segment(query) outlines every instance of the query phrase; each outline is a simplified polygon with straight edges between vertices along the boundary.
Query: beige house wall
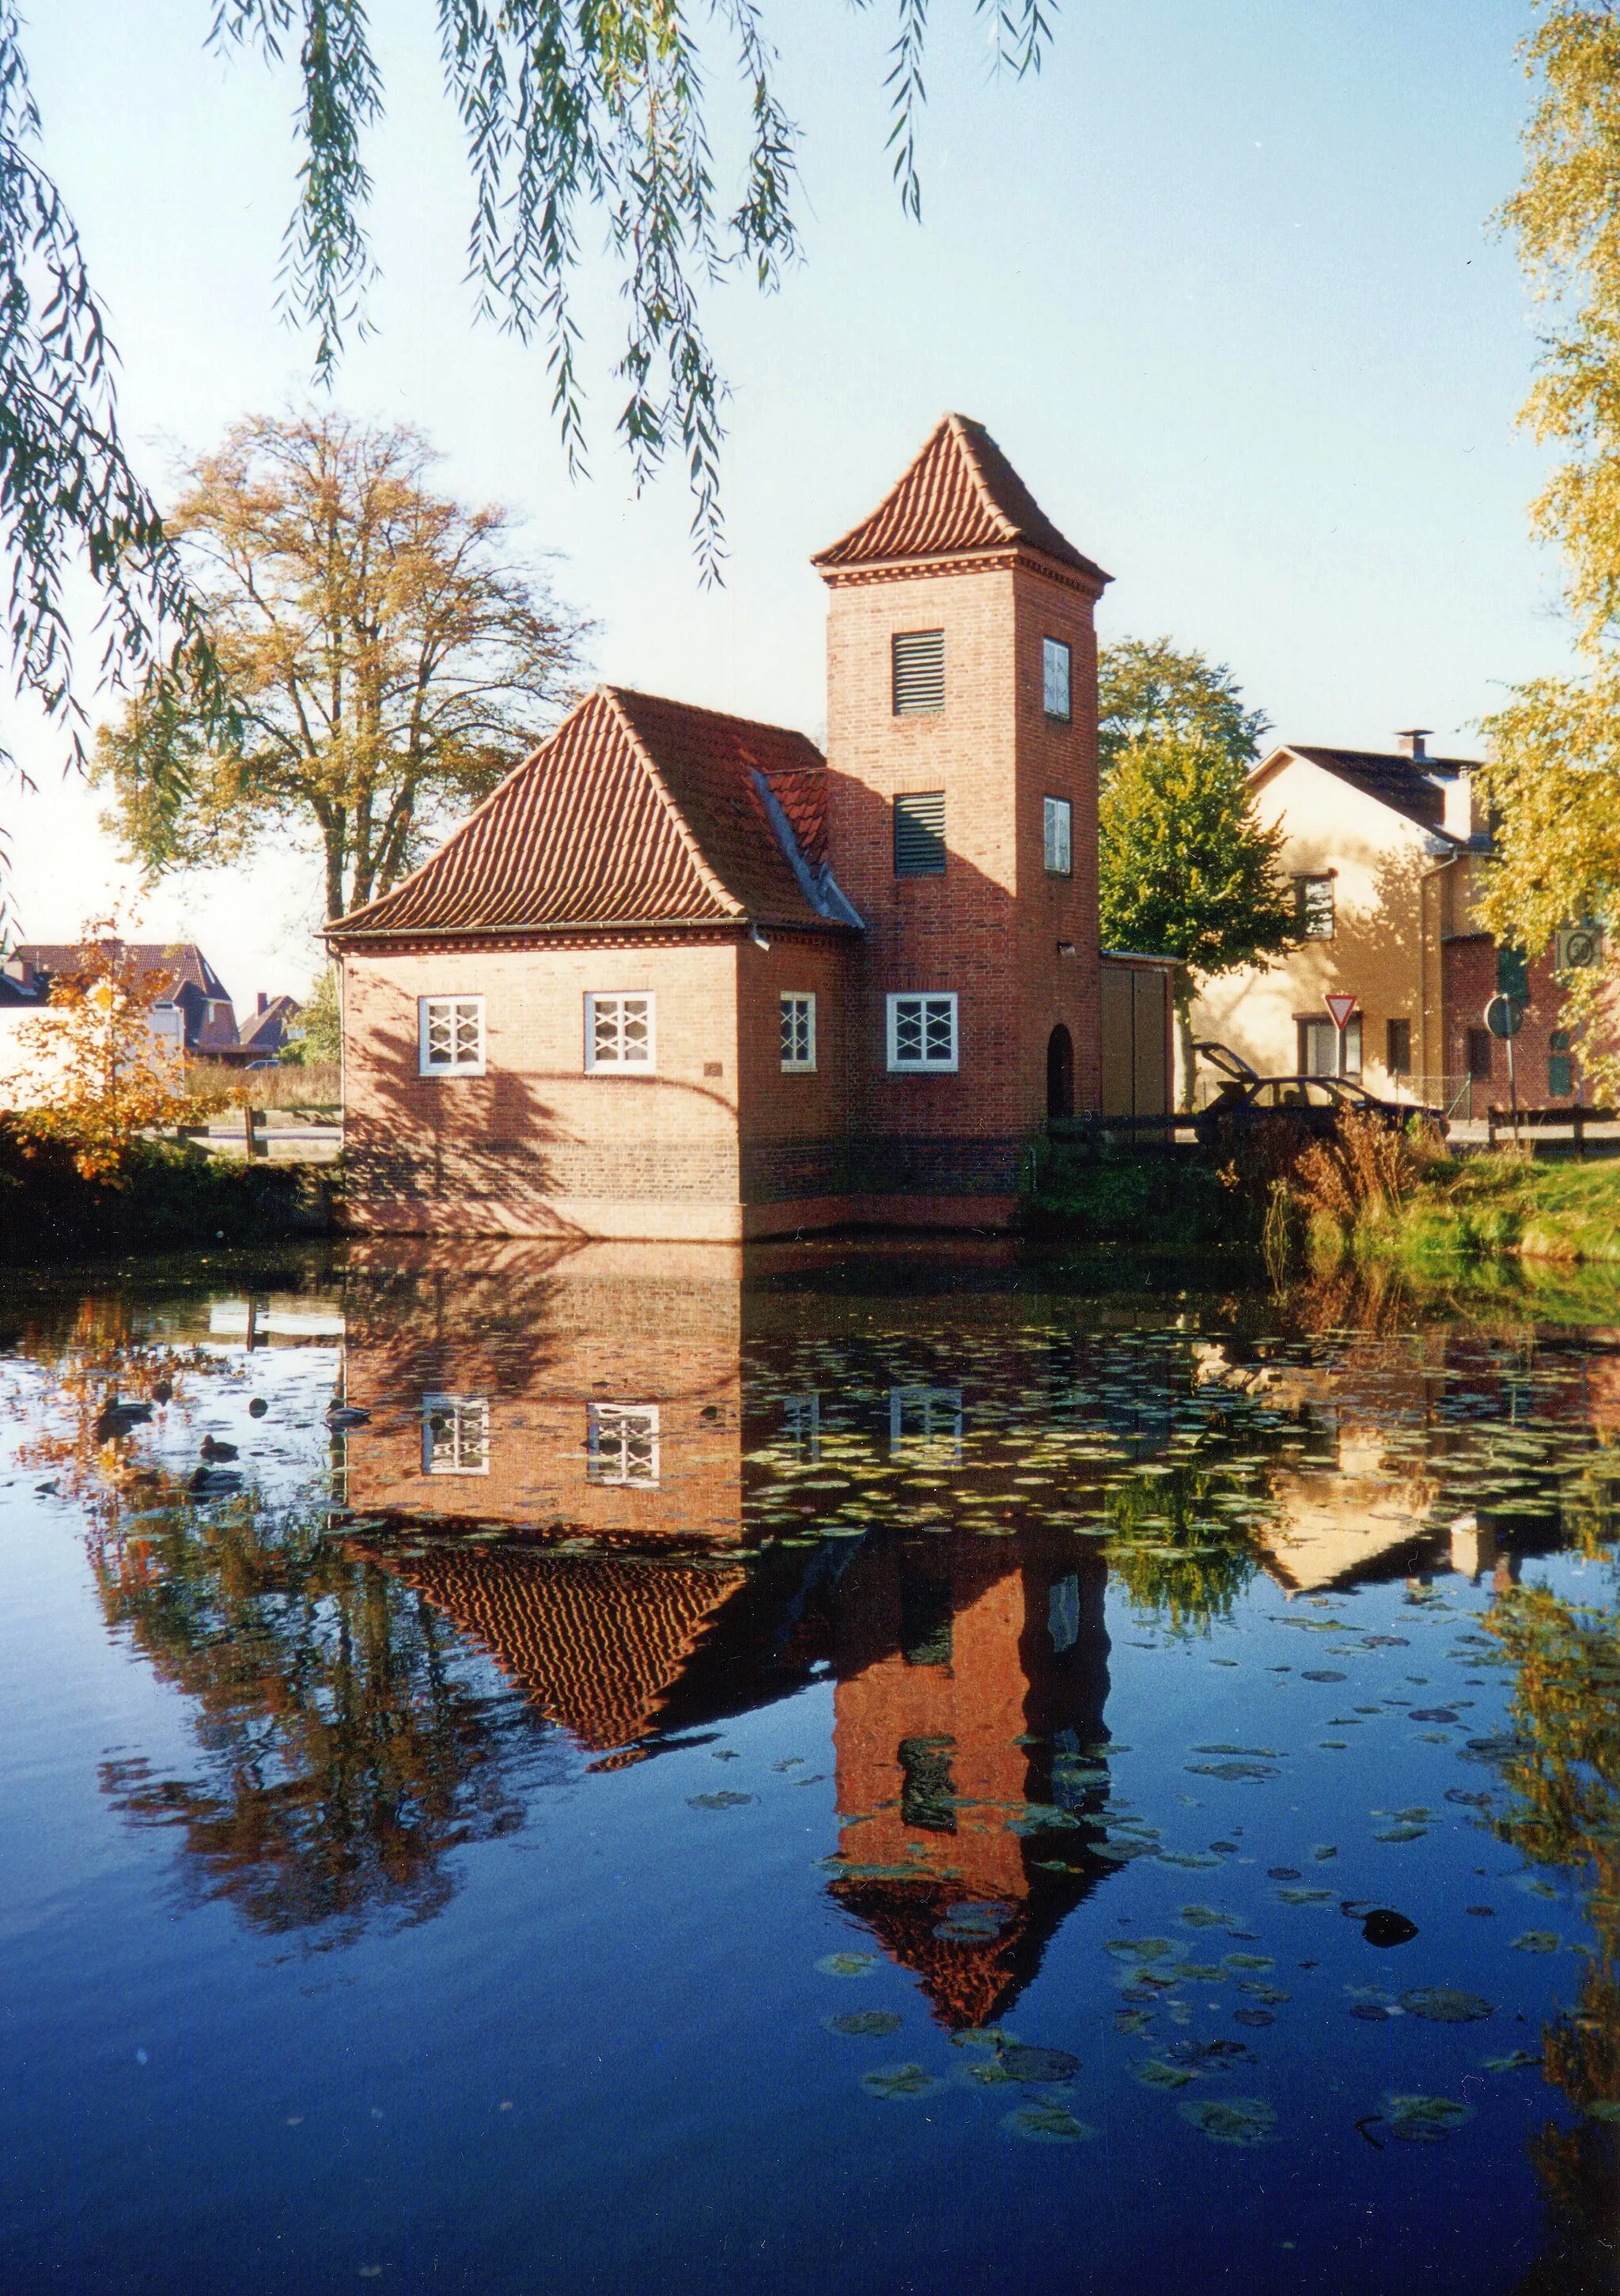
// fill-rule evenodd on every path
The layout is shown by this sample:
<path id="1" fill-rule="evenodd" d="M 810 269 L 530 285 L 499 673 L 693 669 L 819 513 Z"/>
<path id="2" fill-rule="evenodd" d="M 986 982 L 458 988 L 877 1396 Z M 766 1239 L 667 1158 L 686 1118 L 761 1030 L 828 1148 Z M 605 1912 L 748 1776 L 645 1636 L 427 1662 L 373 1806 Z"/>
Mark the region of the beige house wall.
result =
<path id="1" fill-rule="evenodd" d="M 1335 928 L 1332 939 L 1303 943 L 1279 962 L 1235 972 L 1210 982 L 1193 1007 L 1194 1037 L 1225 1043 L 1262 1074 L 1293 1074 L 1299 1068 L 1298 1020 L 1328 1018 L 1324 997 L 1329 991 L 1356 994 L 1362 1022 L 1362 1082 L 1374 1093 L 1394 1096 L 1396 1084 L 1386 1065 L 1386 1023 L 1394 1018 L 1410 1021 L 1414 1078 L 1402 1082 L 1405 1095 L 1424 1078 L 1437 1083 L 1445 1071 L 1441 971 L 1442 933 L 1468 930 L 1468 860 L 1436 860 L 1423 828 L 1308 760 L 1285 754 L 1255 775 L 1254 809 L 1264 826 L 1283 828 L 1282 867 L 1289 876 L 1334 874 Z"/>

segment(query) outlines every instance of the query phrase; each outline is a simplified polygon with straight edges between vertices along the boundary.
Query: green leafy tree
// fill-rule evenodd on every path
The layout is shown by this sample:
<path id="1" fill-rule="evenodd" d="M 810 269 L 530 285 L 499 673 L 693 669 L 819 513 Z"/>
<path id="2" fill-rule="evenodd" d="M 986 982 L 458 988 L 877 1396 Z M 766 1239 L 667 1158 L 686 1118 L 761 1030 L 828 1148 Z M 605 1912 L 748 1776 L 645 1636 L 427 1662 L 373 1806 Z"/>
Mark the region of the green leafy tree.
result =
<path id="1" fill-rule="evenodd" d="M 289 1064 L 302 1066 L 335 1064 L 341 1060 L 341 1007 L 336 968 L 328 965 L 318 976 L 300 1011 L 298 1024 L 301 1035 L 284 1047 L 281 1058 Z"/>
<path id="2" fill-rule="evenodd" d="M 1513 689 L 1506 705 L 1484 722 L 1489 753 L 1480 782 L 1493 823 L 1495 860 L 1479 901 L 1481 918 L 1502 939 L 1539 954 L 1561 925 L 1588 919 L 1620 922 L 1620 20 L 1607 0 L 1538 0 L 1539 21 L 1522 52 L 1538 91 L 1526 127 L 1525 178 L 1497 219 L 1516 240 L 1527 278 L 1547 316 L 1539 373 L 1522 418 L 1537 440 L 1564 455 L 1531 512 L 1534 531 L 1563 554 L 1566 594 L 1583 660 L 1577 676 L 1537 679 Z M 1601 1097 L 1620 1088 L 1620 1062 L 1599 1040 L 1614 1042 L 1620 975 L 1612 942 L 1609 963 L 1569 981 L 1575 1003 L 1565 1019 L 1589 1028 L 1585 1072 Z"/>
<path id="3" fill-rule="evenodd" d="M 1173 992 L 1187 1105 L 1194 1072 L 1190 1011 L 1200 983 L 1287 949 L 1295 934 L 1291 890 L 1279 864 L 1282 832 L 1263 828 L 1254 812 L 1245 765 L 1228 750 L 1197 740 L 1170 736 L 1133 741 L 1120 753 L 1102 795 L 1099 811 L 1099 906 L 1102 945 L 1175 958 Z"/>
<path id="4" fill-rule="evenodd" d="M 1207 743 L 1244 766 L 1254 762 L 1271 722 L 1262 710 L 1246 709 L 1235 677 L 1227 665 L 1213 663 L 1200 652 L 1178 648 L 1167 637 L 1150 641 L 1127 638 L 1101 649 L 1098 669 L 1099 758 L 1105 779 L 1130 744 L 1170 737 Z"/>
<path id="5" fill-rule="evenodd" d="M 238 423 L 219 450 L 193 463 L 169 524 L 188 562 L 218 660 L 236 701 L 235 738 L 220 741 L 203 697 L 172 682 L 134 698 L 97 743 L 96 774 L 114 791 L 115 819 L 129 854 L 149 874 L 240 859 L 290 831 L 320 845 L 329 919 L 385 892 L 416 860 L 445 818 L 485 796 L 569 700 L 585 624 L 554 600 L 542 576 L 513 548 L 511 518 L 499 508 L 471 509 L 431 490 L 432 453 L 420 434 L 404 426 L 374 429 L 330 414 Z"/>

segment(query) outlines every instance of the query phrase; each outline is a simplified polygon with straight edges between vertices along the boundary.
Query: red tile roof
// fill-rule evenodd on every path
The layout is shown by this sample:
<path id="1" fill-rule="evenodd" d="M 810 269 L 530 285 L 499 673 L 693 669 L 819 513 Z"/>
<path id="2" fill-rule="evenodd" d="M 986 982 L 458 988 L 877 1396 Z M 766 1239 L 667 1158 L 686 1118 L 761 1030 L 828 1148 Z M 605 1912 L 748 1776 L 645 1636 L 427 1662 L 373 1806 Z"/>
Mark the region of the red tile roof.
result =
<path id="1" fill-rule="evenodd" d="M 947 414 L 914 462 L 876 509 L 831 546 L 815 554 L 811 563 L 827 571 L 873 564 L 998 551 L 1022 545 L 1106 583 L 1111 578 L 1073 546 L 1038 506 L 1003 453 L 982 425 L 958 414 Z"/>
<path id="2" fill-rule="evenodd" d="M 212 999 L 229 1003 L 228 993 L 198 947 L 193 943 L 132 944 L 114 939 L 111 942 L 65 944 L 21 944 L 10 953 L 39 972 L 58 979 L 79 973 L 91 963 L 95 947 L 112 947 L 118 963 L 131 962 L 137 977 L 144 980 L 154 973 L 160 975 L 170 991 L 189 983 Z"/>
<path id="3" fill-rule="evenodd" d="M 328 929 L 333 939 L 554 930 L 572 926 L 728 922 L 830 928 L 835 920 L 810 897 L 773 827 L 755 775 L 780 791 L 783 811 L 811 836 L 824 809 L 825 761 L 805 735 L 621 688 L 602 687 L 582 702 L 545 743 L 514 770 L 425 865 L 389 892 Z"/>

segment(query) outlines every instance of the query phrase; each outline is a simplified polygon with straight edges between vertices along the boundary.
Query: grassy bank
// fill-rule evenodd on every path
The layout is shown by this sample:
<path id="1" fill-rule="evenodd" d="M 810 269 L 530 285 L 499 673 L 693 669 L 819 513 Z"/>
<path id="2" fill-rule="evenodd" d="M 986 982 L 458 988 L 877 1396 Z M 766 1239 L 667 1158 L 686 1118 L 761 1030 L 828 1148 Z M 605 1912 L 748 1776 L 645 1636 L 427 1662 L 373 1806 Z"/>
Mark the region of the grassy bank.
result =
<path id="1" fill-rule="evenodd" d="M 1620 1161 L 1550 1162 L 1509 1153 L 1459 1160 L 1435 1156 L 1383 1157 L 1380 1174 L 1356 1173 L 1353 1159 L 1342 1152 L 1301 1161 L 1287 1189 L 1287 1205 L 1296 1240 L 1317 1267 L 1344 1259 L 1397 1261 L 1419 1274 L 1441 1276 L 1468 1264 L 1506 1258 L 1570 1267 L 1588 1264 L 1620 1267 Z"/>
<path id="2" fill-rule="evenodd" d="M 81 1178 L 67 1149 L 50 1144 L 29 1154 L 4 1119 L 0 1119 L 0 1259 L 12 1266 L 134 1250 L 180 1250 L 218 1242 L 249 1243 L 328 1232 L 332 1168 L 253 1163 L 211 1158 L 199 1150 L 142 1142 L 133 1149 L 122 1185 L 111 1186 Z"/>

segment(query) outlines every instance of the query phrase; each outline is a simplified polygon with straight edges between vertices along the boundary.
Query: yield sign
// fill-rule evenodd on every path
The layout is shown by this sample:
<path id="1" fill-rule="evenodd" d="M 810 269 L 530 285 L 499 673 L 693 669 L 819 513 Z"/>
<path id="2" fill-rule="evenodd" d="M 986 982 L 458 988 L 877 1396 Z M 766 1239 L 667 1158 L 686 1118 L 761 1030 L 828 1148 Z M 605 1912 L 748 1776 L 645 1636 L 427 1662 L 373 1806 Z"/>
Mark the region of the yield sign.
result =
<path id="1" fill-rule="evenodd" d="M 1355 1012 L 1358 999 L 1354 994 L 1329 993 L 1325 996 L 1324 1001 L 1336 1029 L 1342 1033 Z"/>

